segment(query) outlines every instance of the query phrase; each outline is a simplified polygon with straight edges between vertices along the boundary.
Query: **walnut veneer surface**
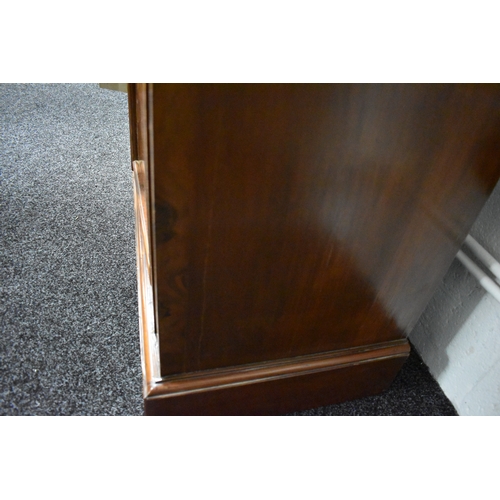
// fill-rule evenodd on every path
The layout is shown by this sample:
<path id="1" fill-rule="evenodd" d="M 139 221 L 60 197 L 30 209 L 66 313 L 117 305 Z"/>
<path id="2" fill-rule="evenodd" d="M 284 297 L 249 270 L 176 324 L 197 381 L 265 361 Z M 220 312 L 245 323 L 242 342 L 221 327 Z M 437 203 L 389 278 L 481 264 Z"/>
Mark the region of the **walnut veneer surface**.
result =
<path id="1" fill-rule="evenodd" d="M 231 401 L 243 400 L 240 413 L 273 413 L 374 393 L 390 383 L 407 354 L 407 337 L 439 283 L 500 175 L 500 89 L 498 85 L 198 84 L 130 84 L 129 89 L 131 117 L 132 159 L 144 161 L 145 179 L 142 189 L 148 246 L 159 371 L 165 381 L 150 413 L 162 413 L 162 403 L 181 413 L 228 413 Z M 390 367 L 370 389 L 369 379 L 376 380 L 381 362 L 362 367 L 354 360 L 345 374 L 325 375 L 319 383 L 309 376 L 307 384 L 282 370 L 280 382 L 265 383 L 269 374 L 254 384 L 250 375 L 243 384 L 236 374 L 277 362 L 299 367 L 311 356 L 335 356 L 386 348 Z M 198 379 L 228 368 L 236 377 L 217 387 L 217 395 L 203 383 L 191 393 L 166 389 L 165 382 L 197 372 Z M 281 397 L 286 403 L 265 404 L 261 401 Z M 330 381 L 334 394 L 323 396 Z M 341 390 L 348 378 L 352 388 Z"/>

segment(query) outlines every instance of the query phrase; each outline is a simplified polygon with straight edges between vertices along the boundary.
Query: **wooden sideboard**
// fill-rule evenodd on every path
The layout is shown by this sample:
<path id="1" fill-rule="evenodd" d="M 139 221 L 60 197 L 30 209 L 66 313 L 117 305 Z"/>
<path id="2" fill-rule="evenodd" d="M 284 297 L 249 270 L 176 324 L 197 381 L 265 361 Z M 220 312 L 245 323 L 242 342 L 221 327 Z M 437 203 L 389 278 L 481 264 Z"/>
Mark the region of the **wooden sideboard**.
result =
<path id="1" fill-rule="evenodd" d="M 129 84 L 130 123 L 135 192 L 141 341 L 146 415 L 250 415 L 281 414 L 375 394 L 388 388 L 410 352 L 407 337 L 440 282 L 500 175 L 500 89 L 499 85 L 348 84 Z"/>

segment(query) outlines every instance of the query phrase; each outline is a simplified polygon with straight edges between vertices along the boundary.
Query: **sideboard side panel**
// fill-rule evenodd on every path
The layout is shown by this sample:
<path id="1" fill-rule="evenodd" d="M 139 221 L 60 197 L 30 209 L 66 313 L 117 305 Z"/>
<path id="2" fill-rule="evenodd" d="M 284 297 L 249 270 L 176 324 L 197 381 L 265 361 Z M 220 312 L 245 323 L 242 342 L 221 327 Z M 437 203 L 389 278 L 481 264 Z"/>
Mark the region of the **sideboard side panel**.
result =
<path id="1" fill-rule="evenodd" d="M 157 312 L 162 376 L 218 368 L 361 346 L 402 339 L 410 331 L 449 266 L 457 250 L 500 175 L 500 90 L 494 85 L 296 85 L 154 84 L 151 89 L 154 185 L 154 236 L 156 255 Z"/>

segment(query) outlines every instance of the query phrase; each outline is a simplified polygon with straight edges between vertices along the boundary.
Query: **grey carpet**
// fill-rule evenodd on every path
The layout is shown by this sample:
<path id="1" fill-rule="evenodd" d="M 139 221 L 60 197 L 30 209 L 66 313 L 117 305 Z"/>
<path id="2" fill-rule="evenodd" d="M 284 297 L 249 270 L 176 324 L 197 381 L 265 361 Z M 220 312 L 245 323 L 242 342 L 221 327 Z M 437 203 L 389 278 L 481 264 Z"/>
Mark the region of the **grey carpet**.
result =
<path id="1" fill-rule="evenodd" d="M 0 85 L 1 169 L 1 229 L 2 239 L 1 258 L 2 280 L 0 362 L 0 404 L 2 413 L 14 415 L 103 415 L 140 414 L 142 410 L 140 354 L 139 350 L 134 239 L 134 221 L 128 135 L 128 114 L 126 94 L 101 89 L 95 84 L 77 85 Z"/>
<path id="2" fill-rule="evenodd" d="M 97 84 L 44 85 L 2 84 L 0 88 L 0 195 L 1 263 L 0 408 L 0 415 L 141 415 L 143 411 L 141 392 L 141 372 L 137 309 L 133 200 L 129 151 L 127 98 L 125 94 L 99 88 Z M 382 395 L 294 414 L 299 415 L 454 415 L 455 411 L 416 354 L 412 355 L 390 389 Z"/>

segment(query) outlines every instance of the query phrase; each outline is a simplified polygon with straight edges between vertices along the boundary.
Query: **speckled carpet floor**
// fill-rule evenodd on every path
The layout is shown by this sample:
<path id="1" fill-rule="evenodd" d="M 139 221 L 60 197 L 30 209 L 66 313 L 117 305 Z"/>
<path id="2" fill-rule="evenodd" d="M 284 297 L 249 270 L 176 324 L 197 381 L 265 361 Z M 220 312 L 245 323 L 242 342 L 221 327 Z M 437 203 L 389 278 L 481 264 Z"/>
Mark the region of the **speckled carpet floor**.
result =
<path id="1" fill-rule="evenodd" d="M 0 415 L 141 415 L 143 411 L 141 391 L 141 372 L 137 309 L 133 199 L 129 151 L 127 94 L 99 88 L 97 84 L 0 84 L 0 227 L 1 231 L 0 266 Z M 456 415 L 454 409 L 417 355 L 413 353 L 388 391 L 381 395 L 294 414 L 299 415 Z"/>

